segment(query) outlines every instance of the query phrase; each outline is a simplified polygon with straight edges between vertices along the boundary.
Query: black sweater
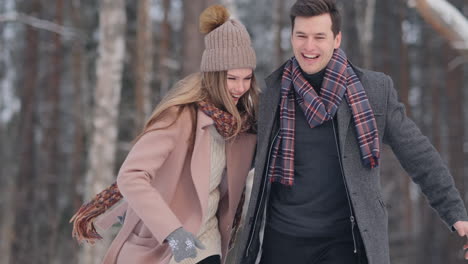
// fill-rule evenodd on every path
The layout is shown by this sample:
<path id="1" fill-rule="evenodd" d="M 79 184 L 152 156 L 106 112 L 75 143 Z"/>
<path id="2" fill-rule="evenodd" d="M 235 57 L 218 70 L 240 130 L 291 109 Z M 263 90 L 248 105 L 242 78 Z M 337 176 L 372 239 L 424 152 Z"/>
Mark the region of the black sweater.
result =
<path id="1" fill-rule="evenodd" d="M 333 125 L 336 129 L 336 117 L 331 120 L 311 129 L 300 107 L 296 102 L 295 122 L 295 137 L 294 184 L 290 187 L 277 183 L 272 184 L 267 224 L 276 231 L 299 237 L 320 237 L 341 235 L 350 231 L 349 217 L 350 213 L 339 162 L 338 152 Z M 319 95 L 325 70 L 311 75 L 303 74 Z"/>

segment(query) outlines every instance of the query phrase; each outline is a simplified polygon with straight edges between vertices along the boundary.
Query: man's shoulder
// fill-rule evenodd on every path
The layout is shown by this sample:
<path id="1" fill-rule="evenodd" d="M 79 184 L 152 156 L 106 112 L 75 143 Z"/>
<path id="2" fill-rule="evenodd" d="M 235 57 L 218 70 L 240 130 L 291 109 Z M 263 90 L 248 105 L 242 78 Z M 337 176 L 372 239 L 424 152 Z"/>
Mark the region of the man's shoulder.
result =
<path id="1" fill-rule="evenodd" d="M 356 74 L 366 92 L 367 96 L 373 107 L 373 109 L 378 111 L 380 103 L 386 101 L 390 91 L 392 87 L 389 76 L 382 72 L 375 71 L 361 68 L 351 64 L 351 66 Z"/>
<path id="2" fill-rule="evenodd" d="M 358 77 L 361 81 L 365 80 L 366 81 L 374 83 L 377 82 L 382 82 L 388 79 L 390 77 L 389 76 L 382 72 L 375 71 L 359 67 L 351 63 L 351 66 Z"/>
<path id="3" fill-rule="evenodd" d="M 279 67 L 275 70 L 269 75 L 265 78 L 265 82 L 268 83 L 276 81 L 281 79 L 283 72 L 285 66 L 287 62 L 285 62 Z"/>

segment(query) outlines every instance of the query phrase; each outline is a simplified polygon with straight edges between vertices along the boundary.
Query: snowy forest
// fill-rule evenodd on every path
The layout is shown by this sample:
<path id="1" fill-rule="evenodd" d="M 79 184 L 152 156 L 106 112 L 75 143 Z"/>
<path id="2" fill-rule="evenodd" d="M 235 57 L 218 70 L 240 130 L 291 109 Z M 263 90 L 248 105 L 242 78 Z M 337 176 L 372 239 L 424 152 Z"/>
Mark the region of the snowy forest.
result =
<path id="1" fill-rule="evenodd" d="M 104 240 L 93 246 L 79 244 L 72 239 L 70 219 L 79 206 L 114 181 L 118 169 L 155 105 L 177 80 L 198 70 L 203 49 L 203 36 L 198 30 L 198 16 L 208 6 L 217 3 L 225 5 L 234 17 L 240 19 L 250 32 L 258 60 L 256 75 L 260 87 L 265 86 L 263 79 L 291 56 L 289 8 L 295 0 L 141 0 L 135 1 L 113 0 L 90 1 L 74 0 L 0 0 L 0 264 L 76 264 L 98 264 L 119 226 L 107 232 Z M 354 65 L 367 69 L 384 72 L 392 77 L 400 99 L 406 106 L 407 112 L 439 151 L 450 169 L 467 206 L 468 198 L 468 102 L 468 0 L 337 0 L 342 14 L 343 48 Z M 449 264 L 464 263 L 462 247 L 466 240 L 451 232 L 430 207 L 419 189 L 401 167 L 389 148 L 384 147 L 382 166 L 382 189 L 389 218 L 391 261 L 397 264 Z"/>

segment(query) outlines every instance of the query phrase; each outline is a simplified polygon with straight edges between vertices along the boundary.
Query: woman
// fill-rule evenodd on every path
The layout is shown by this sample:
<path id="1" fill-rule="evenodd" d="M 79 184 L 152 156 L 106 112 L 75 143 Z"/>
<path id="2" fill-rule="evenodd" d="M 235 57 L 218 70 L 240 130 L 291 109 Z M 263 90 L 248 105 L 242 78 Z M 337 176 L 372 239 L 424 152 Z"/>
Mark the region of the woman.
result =
<path id="1" fill-rule="evenodd" d="M 93 201 L 82 207 L 74 217 L 74 237 L 91 242 L 101 237 L 94 230 L 94 219 L 123 196 L 125 200 L 100 219 L 96 224 L 106 228 L 125 215 L 122 228 L 105 256 L 103 263 L 152 263 L 224 263 L 233 229 L 233 222 L 253 156 L 255 144 L 254 125 L 258 91 L 255 85 L 254 72 L 256 60 L 248 32 L 239 21 L 230 19 L 227 10 L 221 6 L 212 6 L 204 11 L 200 17 L 200 29 L 205 35 L 205 50 L 202 57 L 201 72 L 189 76 L 179 82 L 156 108 L 119 171 L 117 183 L 98 195 Z"/>

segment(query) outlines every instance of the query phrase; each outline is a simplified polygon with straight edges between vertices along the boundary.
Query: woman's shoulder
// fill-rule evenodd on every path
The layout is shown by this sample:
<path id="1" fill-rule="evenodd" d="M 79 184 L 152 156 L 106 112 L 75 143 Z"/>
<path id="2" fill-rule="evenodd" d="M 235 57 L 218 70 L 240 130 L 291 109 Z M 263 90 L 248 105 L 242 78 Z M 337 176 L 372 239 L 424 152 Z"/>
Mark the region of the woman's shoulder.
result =
<path id="1" fill-rule="evenodd" d="M 187 105 L 181 106 L 172 106 L 160 113 L 159 117 L 157 117 L 156 121 L 147 128 L 151 129 L 155 129 L 168 128 L 173 126 L 178 127 L 187 127 L 193 125 L 193 116 L 196 112 L 193 106 Z"/>

